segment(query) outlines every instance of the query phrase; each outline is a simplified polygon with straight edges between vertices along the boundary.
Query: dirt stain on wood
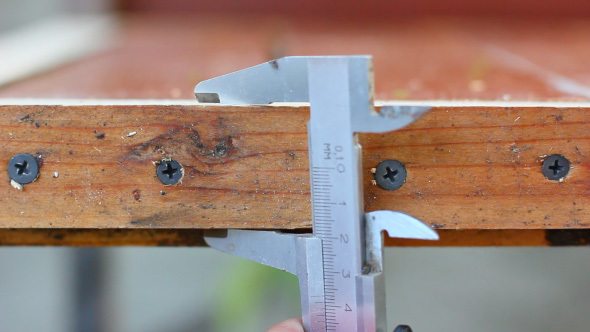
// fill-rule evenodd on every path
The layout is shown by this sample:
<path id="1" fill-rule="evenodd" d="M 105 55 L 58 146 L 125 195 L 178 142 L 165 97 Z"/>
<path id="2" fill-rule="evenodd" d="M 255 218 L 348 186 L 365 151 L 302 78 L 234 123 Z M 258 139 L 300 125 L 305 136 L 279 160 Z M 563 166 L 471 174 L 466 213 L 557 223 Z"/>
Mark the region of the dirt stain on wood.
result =
<path id="1" fill-rule="evenodd" d="M 550 246 L 586 246 L 590 245 L 590 229 L 578 229 L 574 230 L 568 229 L 549 229 L 551 230 L 546 230 L 545 237 L 547 241 Z"/>
<path id="2" fill-rule="evenodd" d="M 130 221 L 130 224 L 135 226 L 146 227 L 153 227 L 162 224 L 163 221 L 168 220 L 169 220 L 169 217 L 164 213 L 156 213 L 152 215 L 144 218 L 136 219 Z"/>
<path id="3" fill-rule="evenodd" d="M 134 189 L 132 193 L 133 193 L 133 198 L 134 196 L 135 201 L 141 201 L 141 193 L 139 189 Z"/>

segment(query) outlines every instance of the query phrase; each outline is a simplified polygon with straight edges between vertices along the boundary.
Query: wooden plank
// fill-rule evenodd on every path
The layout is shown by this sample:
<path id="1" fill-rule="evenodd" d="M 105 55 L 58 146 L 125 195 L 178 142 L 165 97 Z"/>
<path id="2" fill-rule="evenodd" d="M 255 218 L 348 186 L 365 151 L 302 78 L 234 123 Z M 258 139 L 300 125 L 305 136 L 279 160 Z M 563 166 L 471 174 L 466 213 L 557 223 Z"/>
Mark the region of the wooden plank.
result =
<path id="1" fill-rule="evenodd" d="M 124 235 L 106 241 L 104 234 L 117 229 L 188 229 L 233 228 L 301 230 L 311 228 L 310 215 L 306 126 L 309 108 L 295 105 L 231 107 L 215 105 L 196 105 L 190 102 L 174 105 L 93 105 L 89 103 L 74 106 L 46 105 L 0 105 L 0 136 L 3 146 L 0 156 L 0 174 L 5 174 L 4 185 L 0 186 L 0 226 L 5 232 L 28 231 L 32 228 L 80 231 L 94 229 L 103 232 L 80 243 L 96 244 L 117 241 Z M 389 209 L 408 213 L 441 230 L 532 230 L 589 228 L 589 137 L 590 104 L 545 104 L 522 106 L 461 105 L 435 107 L 413 125 L 394 133 L 362 135 L 366 211 Z M 480 245 L 550 244 L 545 233 L 472 233 L 448 236 L 444 243 Z M 42 166 L 39 178 L 19 191 L 10 186 L 6 168 L 11 155 L 24 152 L 37 156 Z M 385 191 L 372 184 L 372 170 L 382 159 L 397 159 L 405 163 L 409 174 L 406 184 L 397 191 Z M 184 165 L 185 177 L 179 186 L 164 186 L 156 179 L 154 162 L 170 157 Z M 546 155 L 561 153 L 573 163 L 570 173 L 562 182 L 546 180 L 541 173 L 541 163 Z M 157 239 L 138 240 L 144 233 L 134 233 L 128 244 L 159 244 Z M 180 243 L 178 233 L 160 239 L 175 245 Z"/>
<path id="2" fill-rule="evenodd" d="M 0 246 L 112 246 L 205 246 L 202 235 L 202 230 L 188 229 L 63 229 L 51 228 L 49 229 L 0 229 Z"/>
<path id="3" fill-rule="evenodd" d="M 195 229 L 52 229 L 0 229 L 0 246 L 163 246 L 205 246 L 203 239 L 203 231 Z M 450 230 L 442 229 L 438 230 L 440 241 L 423 241 L 386 238 L 384 243 L 388 246 L 407 247 L 452 247 L 511 246 L 585 246 L 590 245 L 590 229 L 567 229 L 545 230 L 537 229 L 515 230 Z"/>
<path id="4" fill-rule="evenodd" d="M 590 245 L 590 230 L 586 229 L 536 229 L 478 230 L 450 230 L 442 229 L 438 231 L 440 237 L 440 241 L 424 241 L 401 239 L 386 238 L 384 243 L 388 246 L 409 247 L 419 246 L 420 247 L 456 247 L 507 246 L 586 246 Z"/>
<path id="5" fill-rule="evenodd" d="M 53 229 L 0 229 L 0 246 L 162 246 L 205 246 L 203 239 L 203 231 L 194 229 Z M 590 245 L 590 230 L 528 230 L 439 230 L 440 241 L 432 241 L 404 240 L 398 239 L 386 238 L 385 244 L 389 246 L 408 247 L 418 247 L 431 246 L 445 247 L 468 246 L 472 247 L 487 246 L 575 246 Z"/>
<path id="6" fill-rule="evenodd" d="M 7 147 L 0 152 L 0 172 L 6 175 L 7 161 L 16 153 L 27 152 L 38 157 L 42 167 L 38 180 L 28 185 L 20 192 L 10 187 L 7 176 L 2 194 L 0 225 L 6 228 L 32 227 L 37 228 L 210 228 L 214 227 L 267 228 L 288 228 L 309 227 L 309 197 L 305 124 L 308 111 L 281 107 L 224 108 L 213 106 L 84 106 L 80 107 L 34 106 L 5 106 L 0 109 L 2 139 Z M 154 162 L 170 157 L 183 164 L 185 175 L 181 185 L 166 187 L 156 177 Z M 214 153 L 216 147 L 223 147 L 225 154 Z M 129 137 L 130 132 L 138 133 Z"/>

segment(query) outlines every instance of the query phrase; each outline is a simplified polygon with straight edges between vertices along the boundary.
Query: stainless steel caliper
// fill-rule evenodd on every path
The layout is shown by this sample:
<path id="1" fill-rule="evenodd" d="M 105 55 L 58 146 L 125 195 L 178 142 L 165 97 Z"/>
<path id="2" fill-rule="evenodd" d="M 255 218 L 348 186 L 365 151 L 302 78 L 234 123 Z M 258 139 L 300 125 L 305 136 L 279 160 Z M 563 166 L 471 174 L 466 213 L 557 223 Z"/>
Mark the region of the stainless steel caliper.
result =
<path id="1" fill-rule="evenodd" d="M 430 108 L 425 106 L 382 106 L 378 113 L 373 106 L 373 82 L 371 56 L 313 56 L 309 57 L 286 57 L 199 83 L 194 89 L 198 101 L 237 105 L 244 104 L 268 104 L 274 102 L 309 102 L 311 110 L 308 132 L 312 202 L 313 234 L 291 234 L 272 231 L 234 230 L 208 232 L 204 238 L 210 246 L 221 251 L 283 270 L 298 276 L 300 286 L 303 322 L 306 332 L 386 332 L 385 299 L 382 253 L 382 231 L 386 231 L 390 237 L 437 240 L 439 236 L 431 228 L 414 218 L 399 212 L 379 211 L 364 213 L 361 165 L 361 147 L 358 142 L 357 133 L 380 133 L 397 130 L 416 120 Z"/>

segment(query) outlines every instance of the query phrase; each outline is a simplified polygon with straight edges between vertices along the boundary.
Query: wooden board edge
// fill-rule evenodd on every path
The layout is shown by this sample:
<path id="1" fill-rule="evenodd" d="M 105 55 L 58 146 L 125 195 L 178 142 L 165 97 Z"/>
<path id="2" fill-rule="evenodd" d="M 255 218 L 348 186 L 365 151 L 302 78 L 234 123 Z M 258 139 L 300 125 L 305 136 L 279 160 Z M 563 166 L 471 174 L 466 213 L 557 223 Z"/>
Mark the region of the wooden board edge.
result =
<path id="1" fill-rule="evenodd" d="M 69 246 L 76 247 L 87 246 L 91 247 L 106 246 L 140 246 L 189 247 L 206 246 L 203 237 L 203 231 L 192 229 L 0 229 L 0 246 Z M 395 247 L 475 247 L 498 246 L 526 246 L 530 247 L 561 246 L 590 246 L 590 229 L 551 229 L 549 230 L 438 230 L 440 241 L 428 241 L 386 238 L 385 242 L 386 246 Z"/>

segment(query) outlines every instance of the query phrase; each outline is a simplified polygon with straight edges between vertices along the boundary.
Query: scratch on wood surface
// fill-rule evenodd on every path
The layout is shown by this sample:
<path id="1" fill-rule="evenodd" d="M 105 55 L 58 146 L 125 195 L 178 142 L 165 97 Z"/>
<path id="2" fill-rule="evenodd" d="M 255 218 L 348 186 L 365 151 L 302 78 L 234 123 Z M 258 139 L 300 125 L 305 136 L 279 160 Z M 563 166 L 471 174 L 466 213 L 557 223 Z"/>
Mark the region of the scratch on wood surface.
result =
<path id="1" fill-rule="evenodd" d="M 515 145 L 517 144 L 513 144 L 510 146 L 510 150 L 514 153 L 519 153 L 526 150 L 530 150 L 531 148 L 531 146 L 527 144 L 520 146 Z"/>

